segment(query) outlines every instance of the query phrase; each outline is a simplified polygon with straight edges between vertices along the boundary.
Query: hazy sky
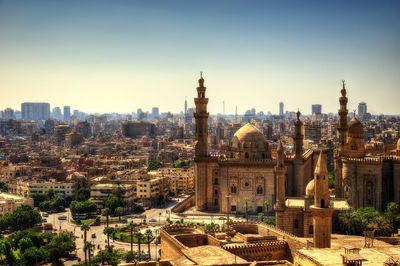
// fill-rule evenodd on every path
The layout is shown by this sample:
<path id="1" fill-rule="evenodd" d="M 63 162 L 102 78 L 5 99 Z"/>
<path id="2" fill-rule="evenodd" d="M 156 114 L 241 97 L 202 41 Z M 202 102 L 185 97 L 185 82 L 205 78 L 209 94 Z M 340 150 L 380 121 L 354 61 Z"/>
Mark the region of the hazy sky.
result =
<path id="1" fill-rule="evenodd" d="M 355 109 L 359 102 L 365 101 L 371 113 L 400 114 L 400 1 L 338 1 L 288 1 L 239 1 L 229 0 L 197 1 L 135 0 L 57 1 L 4 1 L 0 0 L 0 110 L 9 107 L 19 109 L 22 101 L 43 101 L 51 103 L 51 107 L 66 105 L 84 112 L 131 112 L 141 108 L 147 111 L 157 105 L 161 112 L 169 111 L 178 112 L 183 110 L 185 95 L 192 106 L 200 70 L 204 71 L 210 113 L 222 112 L 222 101 L 225 101 L 226 113 L 233 113 L 237 104 L 239 114 L 253 107 L 258 111 L 278 113 L 278 103 L 283 100 L 286 110 L 294 111 L 298 108 L 304 113 L 311 113 L 311 103 L 322 103 L 324 112 L 337 112 L 342 78 L 348 83 L 349 110 Z"/>

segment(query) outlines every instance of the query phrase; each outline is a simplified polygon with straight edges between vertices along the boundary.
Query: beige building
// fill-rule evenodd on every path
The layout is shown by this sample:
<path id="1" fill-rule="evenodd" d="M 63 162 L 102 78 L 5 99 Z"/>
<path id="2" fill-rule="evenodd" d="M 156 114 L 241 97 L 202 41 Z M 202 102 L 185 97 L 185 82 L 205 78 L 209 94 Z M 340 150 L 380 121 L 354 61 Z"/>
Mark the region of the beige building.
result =
<path id="1" fill-rule="evenodd" d="M 145 205 L 149 206 L 159 200 L 164 199 L 168 196 L 169 190 L 169 178 L 164 176 L 160 176 L 153 174 L 148 175 L 144 176 L 139 180 L 137 181 L 136 188 L 136 196 L 139 200 L 141 202 Z"/>
<path id="2" fill-rule="evenodd" d="M 25 198 L 18 195 L 6 193 L 0 193 L 0 216 L 4 215 L 7 212 L 12 212 L 19 206 L 23 204 L 29 205 L 33 206 L 34 202 L 32 198 Z"/>
<path id="3" fill-rule="evenodd" d="M 169 179 L 169 188 L 170 190 L 175 192 L 177 194 L 178 190 L 183 192 L 184 193 L 190 193 L 194 191 L 194 182 L 195 180 L 194 165 L 189 166 L 191 167 L 183 168 L 162 168 L 158 169 L 158 171 L 159 175 L 170 178 Z"/>
<path id="4" fill-rule="evenodd" d="M 64 197 L 69 196 L 74 196 L 76 189 L 76 184 L 71 182 L 65 182 L 53 180 L 48 181 L 34 180 L 28 180 L 18 179 L 17 182 L 9 183 L 9 189 L 12 193 L 20 195 L 24 197 L 29 197 L 30 194 L 34 193 L 38 193 L 42 194 L 46 193 L 49 189 L 53 189 L 56 196 Z"/>
<path id="5" fill-rule="evenodd" d="M 104 207 L 104 199 L 113 194 L 113 193 L 118 187 L 119 186 L 123 187 L 122 188 L 125 192 L 123 196 L 123 198 L 126 204 L 125 208 L 128 210 L 132 207 L 136 197 L 136 188 L 135 184 L 123 184 L 117 185 L 119 184 L 109 183 L 98 183 L 100 184 L 95 184 L 91 185 L 90 190 L 91 188 L 91 195 L 90 200 L 94 201 L 99 209 L 105 208 Z"/>

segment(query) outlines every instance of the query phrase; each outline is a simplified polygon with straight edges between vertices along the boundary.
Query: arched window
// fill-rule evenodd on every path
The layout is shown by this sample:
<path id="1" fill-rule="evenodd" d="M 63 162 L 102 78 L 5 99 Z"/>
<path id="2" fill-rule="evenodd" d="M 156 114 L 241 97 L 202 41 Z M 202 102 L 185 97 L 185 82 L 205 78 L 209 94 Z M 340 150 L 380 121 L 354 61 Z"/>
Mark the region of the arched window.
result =
<path id="1" fill-rule="evenodd" d="M 321 199 L 321 208 L 325 208 L 325 203 L 324 199 Z"/>
<path id="2" fill-rule="evenodd" d="M 236 185 L 234 184 L 232 184 L 231 189 L 231 194 L 236 194 L 237 190 Z"/>
<path id="3" fill-rule="evenodd" d="M 218 185 L 218 178 L 215 178 L 214 181 L 214 185 Z"/>
<path id="4" fill-rule="evenodd" d="M 257 188 L 257 194 L 260 194 L 258 195 L 263 194 L 263 188 L 260 184 Z"/>
<path id="5" fill-rule="evenodd" d="M 245 154 L 245 158 L 248 159 L 249 157 L 249 153 L 247 151 Z"/>

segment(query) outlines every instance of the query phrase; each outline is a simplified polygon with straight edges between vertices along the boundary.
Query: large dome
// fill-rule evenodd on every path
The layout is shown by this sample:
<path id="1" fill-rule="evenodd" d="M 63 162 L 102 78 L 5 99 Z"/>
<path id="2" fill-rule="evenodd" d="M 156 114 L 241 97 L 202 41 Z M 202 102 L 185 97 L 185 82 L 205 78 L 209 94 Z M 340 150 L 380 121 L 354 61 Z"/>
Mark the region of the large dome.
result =
<path id="1" fill-rule="evenodd" d="M 240 128 L 234 135 L 229 147 L 230 155 L 229 153 L 230 158 L 243 159 L 250 159 L 255 160 L 270 159 L 270 152 L 268 147 L 268 143 L 265 139 L 261 131 L 251 124 L 247 122 L 247 124 Z"/>
<path id="2" fill-rule="evenodd" d="M 251 124 L 247 123 L 236 132 L 232 140 L 232 147 L 237 148 L 245 147 L 250 148 L 252 147 L 257 148 L 264 148 L 265 139 L 264 136 L 261 131 Z"/>
<path id="3" fill-rule="evenodd" d="M 348 132 L 350 137 L 363 137 L 364 131 L 363 126 L 359 120 L 357 118 L 353 117 L 349 123 L 348 126 Z"/>

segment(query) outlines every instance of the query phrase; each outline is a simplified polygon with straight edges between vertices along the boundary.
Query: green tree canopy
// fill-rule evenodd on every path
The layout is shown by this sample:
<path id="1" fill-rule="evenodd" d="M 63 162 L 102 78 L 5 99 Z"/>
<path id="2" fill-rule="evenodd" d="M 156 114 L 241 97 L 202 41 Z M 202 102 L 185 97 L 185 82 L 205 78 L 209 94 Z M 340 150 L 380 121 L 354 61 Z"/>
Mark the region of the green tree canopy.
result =
<path id="1" fill-rule="evenodd" d="M 154 160 L 150 162 L 148 166 L 148 171 L 152 170 L 156 170 L 162 167 L 162 164 L 159 162 Z"/>
<path id="2" fill-rule="evenodd" d="M 116 214 L 116 209 L 119 207 L 124 207 L 125 204 L 123 199 L 117 197 L 112 195 L 111 195 L 104 199 L 104 207 L 109 209 L 110 210 L 112 214 Z"/>
<path id="3" fill-rule="evenodd" d="M 77 192 L 75 196 L 75 200 L 78 201 L 86 201 L 90 199 L 90 188 L 86 188 L 86 187 L 84 188 L 80 188 Z"/>

